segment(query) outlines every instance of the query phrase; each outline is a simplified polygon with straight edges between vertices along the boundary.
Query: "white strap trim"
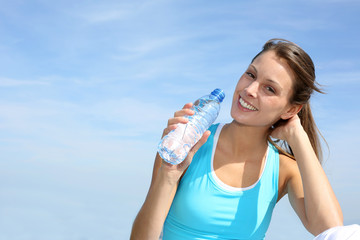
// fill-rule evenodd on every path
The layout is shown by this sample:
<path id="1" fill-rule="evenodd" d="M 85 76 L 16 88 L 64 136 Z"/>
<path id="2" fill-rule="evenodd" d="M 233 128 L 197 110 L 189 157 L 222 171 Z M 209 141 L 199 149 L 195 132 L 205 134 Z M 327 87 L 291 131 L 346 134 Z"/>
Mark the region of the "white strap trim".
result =
<path id="1" fill-rule="evenodd" d="M 214 160 L 214 157 L 218 140 L 220 133 L 222 129 L 225 124 L 224 123 L 220 123 L 214 135 L 213 146 L 211 160 L 211 174 L 216 183 L 222 188 L 227 191 L 234 192 L 240 192 L 244 191 L 249 190 L 255 187 L 262 177 L 265 171 L 267 165 L 269 152 L 269 144 L 266 152 L 266 156 L 264 166 L 262 170 L 262 172 L 258 180 L 253 184 L 247 187 L 242 188 L 230 186 L 231 185 L 226 184 L 219 179 L 215 172 L 213 164 Z"/>

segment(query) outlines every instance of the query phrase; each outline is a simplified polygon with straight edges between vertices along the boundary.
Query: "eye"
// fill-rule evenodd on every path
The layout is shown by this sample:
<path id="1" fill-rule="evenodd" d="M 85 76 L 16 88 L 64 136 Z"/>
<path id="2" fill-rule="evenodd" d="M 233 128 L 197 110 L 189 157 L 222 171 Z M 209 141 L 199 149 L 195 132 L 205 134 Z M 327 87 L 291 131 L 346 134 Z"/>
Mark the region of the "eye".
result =
<path id="1" fill-rule="evenodd" d="M 266 90 L 272 93 L 275 93 L 275 89 L 274 88 L 270 86 L 266 86 L 266 88 L 265 86 Z"/>
<path id="2" fill-rule="evenodd" d="M 255 75 L 254 74 L 250 72 L 246 72 L 247 75 L 253 79 L 255 79 Z"/>

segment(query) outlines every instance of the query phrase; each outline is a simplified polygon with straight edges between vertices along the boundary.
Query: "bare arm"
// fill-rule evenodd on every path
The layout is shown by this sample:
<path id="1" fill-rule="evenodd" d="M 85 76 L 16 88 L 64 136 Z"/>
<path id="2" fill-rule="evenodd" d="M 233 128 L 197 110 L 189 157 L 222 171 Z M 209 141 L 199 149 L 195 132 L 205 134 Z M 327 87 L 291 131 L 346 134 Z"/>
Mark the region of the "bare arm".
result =
<path id="1" fill-rule="evenodd" d="M 158 239 L 161 233 L 162 227 L 168 213 L 171 204 L 175 194 L 177 187 L 177 182 L 172 182 L 167 180 L 167 172 L 162 170 L 159 170 L 157 175 L 152 183 L 145 201 L 138 214 L 134 222 L 131 235 L 131 240 L 147 240 Z"/>
<path id="2" fill-rule="evenodd" d="M 289 122 L 275 133 L 275 137 L 286 140 L 291 147 L 295 156 L 298 168 L 290 170 L 291 175 L 287 183 L 287 190 L 289 197 L 289 201 L 306 228 L 314 235 L 318 234 L 329 228 L 343 225 L 343 220 L 342 211 L 330 184 L 321 165 L 318 160 L 307 135 L 300 123 L 299 119 L 296 114 Z"/>
<path id="3" fill-rule="evenodd" d="M 130 240 L 152 240 L 159 239 L 163 225 L 171 205 L 176 192 L 178 183 L 180 178 L 191 162 L 193 157 L 196 152 L 206 141 L 211 132 L 207 131 L 204 134 L 197 144 L 192 148 L 187 157 L 183 162 L 177 165 L 172 165 L 162 160 L 158 154 L 157 155 L 155 160 L 152 180 L 149 191 L 144 203 L 139 212 L 133 224 L 131 236 Z M 186 123 L 187 119 L 183 118 L 184 115 L 191 115 L 194 113 L 188 111 L 192 104 L 186 104 L 182 110 L 176 112 L 173 118 L 169 119 L 168 126 L 164 131 L 166 135 L 170 130 L 175 129 L 177 123 Z"/>

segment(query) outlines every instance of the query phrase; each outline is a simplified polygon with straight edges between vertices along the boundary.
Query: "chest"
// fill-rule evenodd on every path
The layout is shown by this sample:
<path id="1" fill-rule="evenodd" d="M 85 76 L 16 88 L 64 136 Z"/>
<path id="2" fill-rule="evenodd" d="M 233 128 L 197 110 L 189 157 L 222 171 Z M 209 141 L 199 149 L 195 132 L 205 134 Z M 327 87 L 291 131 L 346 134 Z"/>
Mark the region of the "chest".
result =
<path id="1" fill-rule="evenodd" d="M 212 164 L 214 173 L 220 181 L 229 186 L 237 188 L 245 188 L 249 187 L 253 185 L 260 179 L 264 169 L 266 163 L 267 151 L 262 154 L 257 154 L 257 158 L 242 160 L 234 156 L 225 150 L 221 146 L 217 146 L 214 156 Z"/>
<path id="2" fill-rule="evenodd" d="M 230 161 L 227 163 L 222 163 L 218 160 L 222 158 L 220 154 L 219 159 L 214 158 L 213 167 L 214 173 L 219 181 L 225 185 L 235 188 L 249 188 L 257 183 L 261 177 L 264 170 L 265 165 L 265 161 L 258 163 L 249 163 L 244 162 L 240 163 L 236 163 L 236 160 Z M 278 184 L 278 202 L 286 193 L 286 183 L 287 169 L 281 168 L 279 169 Z"/>
<path id="3" fill-rule="evenodd" d="M 173 233 L 179 233 L 180 235 L 189 234 L 188 238 L 183 237 L 178 239 L 193 239 L 200 236 L 204 239 L 217 238 L 221 237 L 227 239 L 263 239 L 270 222 L 272 212 L 276 203 L 277 195 L 277 183 L 278 162 L 277 155 L 272 151 L 270 164 L 266 166 L 263 162 L 259 165 L 237 164 L 233 161 L 230 161 L 226 164 L 213 165 L 216 153 L 213 140 L 210 138 L 195 155 L 191 164 L 181 181 L 178 188 L 167 218 L 165 229 L 169 229 Z M 217 176 L 221 177 L 221 182 Z"/>
<path id="4" fill-rule="evenodd" d="M 271 181 L 267 181 L 261 184 L 256 184 L 252 187 L 248 189 L 234 189 L 225 187 L 218 181 L 214 175 L 214 171 L 209 171 L 211 159 L 207 154 L 201 151 L 195 157 L 192 164 L 184 176 L 180 183 L 168 216 L 168 225 L 175 228 L 178 225 L 186 229 L 186 233 L 193 232 L 196 236 L 199 232 L 209 234 L 212 236 L 221 236 L 227 239 L 262 239 L 270 222 L 272 212 L 276 202 L 276 193 Z M 181 231 L 179 228 L 175 231 Z"/>

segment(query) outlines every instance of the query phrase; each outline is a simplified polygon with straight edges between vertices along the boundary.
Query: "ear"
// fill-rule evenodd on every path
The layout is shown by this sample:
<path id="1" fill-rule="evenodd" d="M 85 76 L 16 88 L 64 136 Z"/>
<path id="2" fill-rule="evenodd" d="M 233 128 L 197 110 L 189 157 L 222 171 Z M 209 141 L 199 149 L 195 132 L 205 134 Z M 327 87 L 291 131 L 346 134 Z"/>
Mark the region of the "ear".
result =
<path id="1" fill-rule="evenodd" d="M 297 114 L 299 113 L 303 106 L 304 105 L 292 105 L 286 112 L 281 115 L 281 119 L 286 120 L 291 118 Z"/>

